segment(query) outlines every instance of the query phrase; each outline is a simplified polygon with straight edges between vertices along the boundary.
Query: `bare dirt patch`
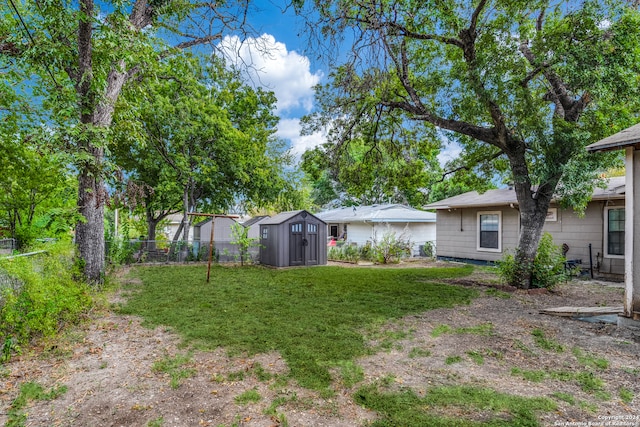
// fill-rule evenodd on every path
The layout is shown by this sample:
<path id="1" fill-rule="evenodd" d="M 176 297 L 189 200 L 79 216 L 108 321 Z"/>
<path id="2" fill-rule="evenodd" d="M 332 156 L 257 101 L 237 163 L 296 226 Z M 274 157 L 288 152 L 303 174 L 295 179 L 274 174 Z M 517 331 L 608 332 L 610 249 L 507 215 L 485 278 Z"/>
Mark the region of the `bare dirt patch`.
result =
<path id="1" fill-rule="evenodd" d="M 45 346 L 15 359 L 0 368 L 0 425 L 7 422 L 11 403 L 18 394 L 20 384 L 30 381 L 37 382 L 47 388 L 65 385 L 67 392 L 54 400 L 31 402 L 24 410 L 27 426 L 279 426 L 361 426 L 376 418 L 375 414 L 354 404 L 351 394 L 360 385 L 385 378 L 396 388 L 409 387 L 419 394 L 426 394 L 432 386 L 460 384 L 474 385 L 522 396 L 572 396 L 573 403 L 557 399 L 559 411 L 542 415 L 541 425 L 564 425 L 568 422 L 590 422 L 594 425 L 605 425 L 604 417 L 630 416 L 640 423 L 640 334 L 611 324 L 591 323 L 540 314 L 539 309 L 557 306 L 602 306 L 621 305 L 623 291 L 619 284 L 574 280 L 562 285 L 553 293 L 530 294 L 522 291 L 498 293 L 481 284 L 490 282 L 489 278 L 480 273 L 457 284 L 477 288 L 482 295 L 467 306 L 429 311 L 390 323 L 387 329 L 406 332 L 406 337 L 357 362 L 364 369 L 365 381 L 347 389 L 337 379 L 334 396 L 325 397 L 281 379 L 289 368 L 277 353 L 246 357 L 231 357 L 222 349 L 210 353 L 182 348 L 178 337 L 165 328 L 146 329 L 138 318 L 118 315 L 108 310 L 95 313 L 86 324 L 67 333 L 64 342 Z M 521 371 L 572 372 L 592 371 L 603 382 L 601 392 L 585 391 L 576 380 L 549 378 L 536 382 L 514 374 L 514 368 Z M 180 386 L 172 388 L 170 375 L 153 367 L 155 362 L 172 359 L 177 355 L 188 355 L 190 361 L 180 368 L 191 371 L 192 376 L 180 380 Z M 607 369 L 587 368 L 576 357 L 576 347 L 585 355 L 607 359 Z M 546 338 L 564 347 L 561 352 L 541 348 L 535 341 L 533 330 L 542 330 Z M 241 399 L 248 391 L 258 398 L 246 402 Z M 620 390 L 633 394 L 633 400 L 625 402 Z M 445 413 L 457 409 L 437 408 Z"/>

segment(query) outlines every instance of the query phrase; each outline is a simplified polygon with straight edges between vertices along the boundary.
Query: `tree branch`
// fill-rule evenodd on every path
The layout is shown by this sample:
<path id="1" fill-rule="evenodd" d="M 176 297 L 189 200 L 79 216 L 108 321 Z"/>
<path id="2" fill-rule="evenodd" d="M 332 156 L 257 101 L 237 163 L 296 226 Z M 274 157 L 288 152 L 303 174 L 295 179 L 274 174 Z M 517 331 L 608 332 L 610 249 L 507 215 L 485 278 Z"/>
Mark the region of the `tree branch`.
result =
<path id="1" fill-rule="evenodd" d="M 435 182 L 443 182 L 447 176 L 463 170 L 470 170 L 474 165 L 466 164 L 451 170 L 445 172 L 441 175 L 441 179 L 440 179 Z M 483 162 L 488 162 L 494 160 L 504 154 L 502 151 L 499 151 L 484 159 L 478 160 L 475 164 Z"/>

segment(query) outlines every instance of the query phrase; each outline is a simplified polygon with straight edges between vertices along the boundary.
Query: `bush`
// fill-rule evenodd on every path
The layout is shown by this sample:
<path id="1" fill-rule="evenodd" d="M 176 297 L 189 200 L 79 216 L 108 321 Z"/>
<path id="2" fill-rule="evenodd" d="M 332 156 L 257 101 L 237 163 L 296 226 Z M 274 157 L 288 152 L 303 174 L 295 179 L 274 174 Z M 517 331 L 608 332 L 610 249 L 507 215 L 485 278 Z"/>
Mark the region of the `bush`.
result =
<path id="1" fill-rule="evenodd" d="M 410 241 L 402 239 L 402 236 L 398 237 L 394 232 L 387 230 L 383 235 L 380 241 L 374 241 L 373 252 L 375 261 L 383 264 L 392 263 L 398 263 L 402 258 L 410 256 L 411 254 L 412 245 Z"/>
<path id="2" fill-rule="evenodd" d="M 356 263 L 360 260 L 361 256 L 360 250 L 357 246 L 349 244 L 342 244 L 344 245 L 331 247 L 328 252 L 328 259 L 332 260 L 352 262 L 352 263 Z"/>
<path id="3" fill-rule="evenodd" d="M 70 242 L 58 242 L 46 246 L 47 253 L 41 255 L 8 259 L 0 259 L 0 270 L 3 276 L 11 280 L 0 283 L 0 342 L 16 348 L 34 338 L 54 336 L 65 323 L 73 323 L 90 308 L 92 301 L 89 286 L 76 281 L 75 277 L 80 277 L 80 273 L 74 263 L 73 248 Z"/>
<path id="4" fill-rule="evenodd" d="M 554 244 L 552 237 L 549 233 L 544 233 L 541 238 L 536 256 L 534 261 L 531 286 L 535 288 L 544 288 L 551 289 L 567 277 L 565 269 L 566 258 L 562 255 L 562 249 Z M 498 268 L 498 273 L 502 280 L 508 283 L 513 283 L 515 278 L 516 270 L 515 257 L 509 253 L 504 256 L 497 264 Z"/>

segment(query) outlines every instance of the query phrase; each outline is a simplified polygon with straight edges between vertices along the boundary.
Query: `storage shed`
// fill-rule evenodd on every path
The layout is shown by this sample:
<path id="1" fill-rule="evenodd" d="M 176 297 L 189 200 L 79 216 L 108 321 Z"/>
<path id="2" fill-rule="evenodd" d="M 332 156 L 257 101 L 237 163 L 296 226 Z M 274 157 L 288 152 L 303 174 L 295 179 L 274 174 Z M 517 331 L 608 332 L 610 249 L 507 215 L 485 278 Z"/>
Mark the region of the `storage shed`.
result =
<path id="1" fill-rule="evenodd" d="M 325 222 L 305 210 L 284 212 L 265 220 L 260 223 L 260 263 L 278 267 L 311 265 L 323 265 L 327 263 L 327 230 Z"/>
<path id="2" fill-rule="evenodd" d="M 231 243 L 233 239 L 232 234 L 232 226 L 237 223 L 233 218 L 225 217 L 220 217 L 215 219 L 214 234 L 214 247 L 217 255 L 217 259 L 222 262 L 226 262 L 233 261 L 238 252 L 237 245 Z M 195 256 L 201 259 L 205 259 L 209 246 L 211 238 L 211 232 L 212 218 L 209 218 L 194 225 L 193 230 L 193 251 Z"/>

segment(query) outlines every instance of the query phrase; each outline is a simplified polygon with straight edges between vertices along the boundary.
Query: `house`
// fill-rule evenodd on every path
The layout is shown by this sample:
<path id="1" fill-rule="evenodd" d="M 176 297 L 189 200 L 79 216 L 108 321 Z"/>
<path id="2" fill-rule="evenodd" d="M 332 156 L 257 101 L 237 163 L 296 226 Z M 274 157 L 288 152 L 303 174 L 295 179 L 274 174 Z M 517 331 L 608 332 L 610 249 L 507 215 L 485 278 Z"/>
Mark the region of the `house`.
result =
<path id="1" fill-rule="evenodd" d="M 321 212 L 316 215 L 328 224 L 328 236 L 361 246 L 378 241 L 387 232 L 395 233 L 397 237 L 408 239 L 413 245 L 413 256 L 425 255 L 425 245 L 434 246 L 436 239 L 436 214 L 416 209 L 400 204 L 388 204 L 352 207 L 344 207 Z"/>
<path id="2" fill-rule="evenodd" d="M 507 253 L 516 249 L 519 233 L 520 219 L 515 191 L 511 188 L 487 190 L 484 194 L 469 192 L 427 205 L 425 209 L 435 209 L 437 213 L 437 251 L 438 259 L 481 263 L 498 261 Z M 583 268 L 588 268 L 602 275 L 621 276 L 624 272 L 625 177 L 614 177 L 609 179 L 606 189 L 596 188 L 583 216 L 579 216 L 570 209 L 562 209 L 553 202 L 549 209 L 543 231 L 551 234 L 556 245 L 565 245 L 567 259 L 575 260 Z"/>
<path id="3" fill-rule="evenodd" d="M 594 152 L 613 150 L 625 150 L 625 167 L 626 205 L 623 230 L 626 237 L 624 241 L 625 266 L 624 270 L 625 284 L 625 289 L 623 309 L 623 314 L 618 317 L 618 325 L 636 328 L 640 328 L 640 228 L 635 225 L 640 223 L 640 185 L 638 185 L 640 172 L 640 124 L 637 124 L 586 147 L 587 151 Z"/>
<path id="4" fill-rule="evenodd" d="M 167 224 L 163 227 L 162 231 L 169 240 L 173 240 L 173 239 L 183 220 L 183 213 L 178 213 L 174 214 L 169 214 L 165 219 L 164 224 Z M 193 237 L 193 228 L 190 228 L 188 234 L 188 240 L 191 240 Z M 182 231 L 179 237 L 178 235 L 179 240 L 182 240 Z M 189 220 L 194 221 L 193 217 Z"/>
<path id="5" fill-rule="evenodd" d="M 305 210 L 284 212 L 262 221 L 260 225 L 260 263 L 278 267 L 316 265 L 323 265 L 327 263 L 326 230 L 326 223 Z"/>

